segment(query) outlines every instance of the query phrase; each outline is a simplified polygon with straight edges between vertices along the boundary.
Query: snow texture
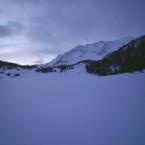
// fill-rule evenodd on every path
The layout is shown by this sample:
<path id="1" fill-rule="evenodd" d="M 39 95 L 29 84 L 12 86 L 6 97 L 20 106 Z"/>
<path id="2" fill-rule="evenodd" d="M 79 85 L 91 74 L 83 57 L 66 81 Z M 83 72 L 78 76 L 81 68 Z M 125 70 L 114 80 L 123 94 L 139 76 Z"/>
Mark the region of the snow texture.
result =
<path id="1" fill-rule="evenodd" d="M 60 73 L 42 74 L 38 76 L 34 75 L 30 77 L 5 78 L 0 80 L 0 145 L 145 145 L 145 88 L 144 90 L 145 83 L 145 73 L 126 74 L 106 77 L 99 77 L 81 72 L 81 74 L 75 73 L 75 75 L 68 73 Z"/>
<path id="2" fill-rule="evenodd" d="M 118 49 L 124 45 L 128 43 L 135 38 L 133 37 L 126 37 L 121 39 L 113 41 L 101 41 L 91 44 L 84 45 L 80 45 L 63 54 L 64 55 L 60 55 L 55 59 L 51 62 L 47 64 L 41 66 L 55 66 L 65 64 L 65 65 L 74 64 L 80 61 L 87 60 L 97 60 L 101 59 L 106 55 Z"/>

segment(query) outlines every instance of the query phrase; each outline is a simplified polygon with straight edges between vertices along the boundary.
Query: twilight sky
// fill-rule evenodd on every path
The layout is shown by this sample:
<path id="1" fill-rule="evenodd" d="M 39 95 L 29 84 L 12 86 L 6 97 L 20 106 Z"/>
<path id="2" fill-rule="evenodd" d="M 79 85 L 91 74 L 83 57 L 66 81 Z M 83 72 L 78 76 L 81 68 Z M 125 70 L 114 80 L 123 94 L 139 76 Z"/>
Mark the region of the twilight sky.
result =
<path id="1" fill-rule="evenodd" d="M 145 34 L 145 0 L 0 0 L 0 60 L 5 60 L 19 63 L 24 64 L 31 64 L 48 62 L 58 55 L 70 49 L 79 44 L 83 44 L 95 42 L 101 40 L 110 40 L 117 39 L 121 37 L 130 36 L 137 36 Z"/>

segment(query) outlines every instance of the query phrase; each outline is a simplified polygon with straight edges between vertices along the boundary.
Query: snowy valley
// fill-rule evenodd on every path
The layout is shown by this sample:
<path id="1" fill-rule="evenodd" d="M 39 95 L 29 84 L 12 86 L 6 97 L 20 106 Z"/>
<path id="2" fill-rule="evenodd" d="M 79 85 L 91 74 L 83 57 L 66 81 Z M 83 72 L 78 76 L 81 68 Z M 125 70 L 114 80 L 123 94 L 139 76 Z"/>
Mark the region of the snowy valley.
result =
<path id="1" fill-rule="evenodd" d="M 121 44 L 120 41 L 110 42 L 99 42 L 95 44 L 78 47 L 57 58 L 50 63 L 36 66 L 23 66 L 11 63 L 1 61 L 0 64 L 0 139 L 0 145 L 144 145 L 145 143 L 145 79 L 145 65 L 143 60 L 145 59 L 144 42 L 144 37 L 142 37 L 130 42 L 130 40 L 124 41 Z M 126 63 L 131 66 L 131 72 L 130 70 L 122 72 Z M 114 59 L 118 66 L 122 67 L 123 69 L 111 69 L 114 64 Z M 131 55 L 126 55 L 129 49 Z M 132 58 L 136 61 L 129 63 Z M 124 54 L 118 57 L 118 53 Z M 119 57 L 119 61 L 115 60 Z"/>
<path id="2" fill-rule="evenodd" d="M 90 61 L 96 61 L 102 59 L 105 55 L 109 54 L 118 49 L 124 45 L 128 43 L 132 40 L 136 38 L 133 37 L 126 37 L 118 40 L 112 41 L 101 41 L 91 44 L 84 45 L 80 45 L 63 54 L 64 55 L 60 55 L 51 62 L 50 63 L 34 66 L 23 66 L 16 64 L 0 61 L 0 78 L 10 77 L 15 78 L 13 77 L 25 76 L 29 76 L 29 73 L 31 76 L 32 72 L 34 75 L 38 73 L 36 72 L 61 72 L 67 69 L 65 66 L 70 66 L 69 69 L 74 68 L 73 66 L 75 66 L 75 70 L 71 70 L 71 72 L 78 72 L 85 71 L 85 65 Z"/>

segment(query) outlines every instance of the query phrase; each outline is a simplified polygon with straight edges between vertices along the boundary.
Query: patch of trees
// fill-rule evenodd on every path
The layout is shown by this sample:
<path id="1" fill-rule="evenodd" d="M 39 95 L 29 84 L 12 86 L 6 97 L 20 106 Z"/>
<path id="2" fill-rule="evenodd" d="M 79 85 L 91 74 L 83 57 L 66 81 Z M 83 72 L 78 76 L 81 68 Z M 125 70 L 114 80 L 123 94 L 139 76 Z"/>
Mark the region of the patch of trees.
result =
<path id="1" fill-rule="evenodd" d="M 68 70 L 73 69 L 73 66 L 71 65 L 60 65 L 56 67 L 58 68 L 56 69 L 58 69 L 62 72 Z"/>
<path id="2" fill-rule="evenodd" d="M 102 60 L 90 62 L 86 65 L 87 72 L 89 73 L 93 73 L 99 75 L 110 75 L 114 74 L 130 72 L 141 71 L 145 69 L 145 36 L 143 36 L 139 38 L 130 42 L 129 44 L 125 45 L 118 50 L 103 58 Z"/>
<path id="3" fill-rule="evenodd" d="M 10 69 L 20 67 L 20 65 L 18 64 L 8 62 L 2 61 L 0 61 L 0 68 L 6 68 Z"/>
<path id="4" fill-rule="evenodd" d="M 51 72 L 62 72 L 72 69 L 76 68 L 74 67 L 82 63 L 83 64 L 87 64 L 94 61 L 90 60 L 83 60 L 85 61 L 81 61 L 74 64 L 68 64 L 66 65 L 64 64 L 56 66 L 46 67 L 44 66 L 36 69 L 36 72 L 48 73 Z"/>
<path id="5" fill-rule="evenodd" d="M 0 68 L 13 69 L 19 68 L 28 69 L 32 69 L 38 67 L 35 65 L 22 65 L 14 63 L 4 61 L 0 61 Z"/>
<path id="6" fill-rule="evenodd" d="M 53 68 L 51 67 L 43 67 L 42 68 L 38 68 L 37 67 L 36 72 L 46 73 L 51 72 L 53 72 Z"/>

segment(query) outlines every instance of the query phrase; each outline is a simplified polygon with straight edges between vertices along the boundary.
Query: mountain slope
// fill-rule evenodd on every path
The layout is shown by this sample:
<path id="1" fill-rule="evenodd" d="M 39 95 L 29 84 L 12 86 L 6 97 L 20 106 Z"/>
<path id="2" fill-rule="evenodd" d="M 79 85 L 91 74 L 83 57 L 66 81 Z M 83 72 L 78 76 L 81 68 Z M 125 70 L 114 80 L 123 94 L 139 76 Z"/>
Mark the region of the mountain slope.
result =
<path id="1" fill-rule="evenodd" d="M 19 76 L 22 71 L 24 75 L 26 73 L 37 72 L 47 73 L 50 72 L 60 72 L 67 71 L 76 73 L 80 73 L 85 72 L 85 66 L 86 68 L 88 73 L 94 73 L 100 75 L 108 75 L 126 72 L 130 72 L 138 70 L 142 70 L 145 69 L 144 59 L 145 55 L 144 48 L 145 47 L 144 38 L 145 36 L 141 36 L 143 37 L 133 40 L 132 39 L 134 38 L 130 37 L 114 41 L 101 41 L 93 44 L 89 44 L 84 46 L 79 46 L 67 52 L 63 55 L 58 57 L 50 63 L 45 64 L 37 66 L 23 66 L 11 63 L 5 62 L 0 61 L 0 77 L 7 76 L 14 76 L 12 77 Z M 32 71 L 26 71 L 29 70 L 32 69 Z"/>
<path id="2" fill-rule="evenodd" d="M 87 60 L 98 60 L 103 58 L 106 54 L 110 53 L 124 45 L 128 43 L 135 38 L 131 37 L 127 37 L 118 40 L 112 41 L 101 41 L 91 44 L 84 45 L 80 45 L 67 52 L 62 55 L 60 55 L 50 63 L 49 63 L 44 66 L 50 66 L 67 65 L 74 64 L 80 61 Z"/>
<path id="3" fill-rule="evenodd" d="M 139 38 L 130 42 L 130 43 L 120 48 L 119 50 L 115 51 L 109 55 L 108 55 L 101 60 L 94 62 L 89 62 L 89 63 L 86 67 L 88 72 L 90 73 L 94 73 L 100 75 L 110 75 L 115 74 L 128 72 L 141 71 L 144 69 L 145 69 L 145 36 L 143 36 Z"/>

